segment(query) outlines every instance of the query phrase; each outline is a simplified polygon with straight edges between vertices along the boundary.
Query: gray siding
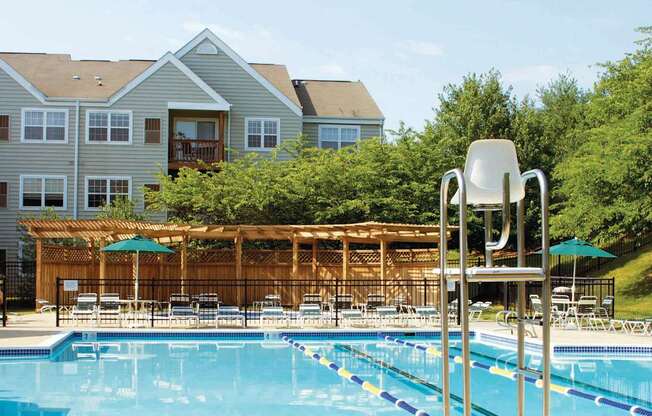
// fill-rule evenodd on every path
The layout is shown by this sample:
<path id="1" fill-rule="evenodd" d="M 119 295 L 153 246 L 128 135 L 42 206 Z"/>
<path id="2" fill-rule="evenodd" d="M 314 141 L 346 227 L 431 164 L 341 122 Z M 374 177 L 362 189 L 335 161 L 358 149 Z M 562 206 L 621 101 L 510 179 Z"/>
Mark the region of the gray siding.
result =
<path id="1" fill-rule="evenodd" d="M 168 150 L 168 101 L 208 103 L 214 102 L 208 95 L 182 73 L 173 65 L 168 63 L 133 90 L 116 102 L 109 110 L 132 110 L 132 141 L 131 145 L 86 143 L 86 112 L 95 109 L 91 107 L 82 107 L 80 139 L 80 177 L 79 208 L 80 218 L 93 218 L 97 211 L 85 210 L 85 176 L 131 176 L 131 185 L 132 199 L 140 211 L 144 208 L 143 189 L 144 184 L 158 183 L 156 176 L 161 169 L 167 174 Z M 161 144 L 144 144 L 144 122 L 145 118 L 161 118 Z M 107 110 L 98 106 L 98 110 Z M 162 214 L 161 216 L 155 219 L 164 219 Z"/>
<path id="2" fill-rule="evenodd" d="M 0 70 L 0 114 L 10 114 L 10 138 L 8 142 L 0 141 L 0 181 L 8 182 L 8 208 L 0 208 L 0 249 L 7 249 L 7 259 L 11 261 L 15 259 L 17 252 L 18 237 L 16 220 L 20 217 L 38 216 L 40 211 L 19 211 L 19 175 L 24 174 L 53 175 L 63 175 L 67 177 L 67 204 L 68 210 L 59 212 L 60 216 L 70 216 L 72 212 L 74 145 L 73 139 L 75 128 L 75 108 L 64 106 L 44 106 L 34 97 L 2 70 Z M 42 143 L 21 143 L 21 109 L 26 107 L 35 108 L 63 108 L 68 109 L 68 128 L 69 138 L 67 144 Z"/>
<path id="3" fill-rule="evenodd" d="M 320 124 L 333 124 L 326 121 L 323 123 L 303 123 L 303 133 L 306 137 L 307 143 L 314 146 L 318 146 L 318 133 Z M 380 137 L 382 132 L 382 124 L 374 125 L 365 125 L 359 125 L 360 129 L 361 139 L 365 139 L 373 137 Z M 354 123 L 351 123 L 350 126 L 359 126 Z"/>
<path id="4" fill-rule="evenodd" d="M 302 132 L 302 117 L 297 115 L 236 63 L 220 50 L 217 55 L 198 55 L 195 48 L 180 59 L 186 65 L 232 105 L 230 117 L 232 158 L 236 158 L 245 153 L 245 117 L 271 117 L 280 119 L 280 129 L 281 141 L 294 138 Z M 279 157 L 289 157 L 286 154 Z"/>

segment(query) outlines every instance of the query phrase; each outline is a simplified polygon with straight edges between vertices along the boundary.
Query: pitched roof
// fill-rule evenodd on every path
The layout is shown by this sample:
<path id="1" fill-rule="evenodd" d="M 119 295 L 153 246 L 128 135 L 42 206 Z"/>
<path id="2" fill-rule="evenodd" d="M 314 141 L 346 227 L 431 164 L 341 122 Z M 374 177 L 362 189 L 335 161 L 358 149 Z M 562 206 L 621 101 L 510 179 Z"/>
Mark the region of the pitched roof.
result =
<path id="1" fill-rule="evenodd" d="M 8 64 L 44 94 L 49 97 L 70 98 L 107 99 L 150 66 L 156 61 L 141 60 L 103 61 L 87 60 L 72 60 L 70 55 L 66 54 L 24 53 L 0 53 L 0 58 Z M 95 76 L 101 77 L 102 86 L 98 86 Z M 80 80 L 75 80 L 72 76 L 79 76 Z"/>
<path id="2" fill-rule="evenodd" d="M 361 118 L 384 119 L 384 116 L 362 82 L 358 81 L 299 80 L 293 80 L 295 90 L 303 108 L 304 116 L 351 118 Z"/>
<path id="3" fill-rule="evenodd" d="M 253 68 L 273 85 L 282 93 L 298 106 L 302 106 L 301 105 L 291 81 L 289 74 L 285 65 L 273 64 L 249 63 Z"/>

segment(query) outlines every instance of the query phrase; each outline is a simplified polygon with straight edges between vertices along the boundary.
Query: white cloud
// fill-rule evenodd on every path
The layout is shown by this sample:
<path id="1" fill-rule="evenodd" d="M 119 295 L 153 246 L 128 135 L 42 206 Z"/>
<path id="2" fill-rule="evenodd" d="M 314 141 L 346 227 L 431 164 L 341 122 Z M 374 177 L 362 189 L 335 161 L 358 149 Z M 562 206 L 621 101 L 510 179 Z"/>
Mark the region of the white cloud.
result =
<path id="1" fill-rule="evenodd" d="M 444 51 L 442 47 L 436 43 L 425 41 L 408 40 L 399 45 L 402 49 L 413 54 L 432 57 L 439 56 L 443 55 Z"/>

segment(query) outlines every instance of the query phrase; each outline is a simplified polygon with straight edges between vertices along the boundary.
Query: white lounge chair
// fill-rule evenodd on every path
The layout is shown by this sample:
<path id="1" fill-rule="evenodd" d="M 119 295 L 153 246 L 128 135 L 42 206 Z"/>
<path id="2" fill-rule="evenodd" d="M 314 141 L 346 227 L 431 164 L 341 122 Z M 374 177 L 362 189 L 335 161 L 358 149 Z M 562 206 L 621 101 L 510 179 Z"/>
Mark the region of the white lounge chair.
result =
<path id="1" fill-rule="evenodd" d="M 263 307 L 259 317 L 260 322 L 260 326 L 264 326 L 266 323 L 272 325 L 278 326 L 280 324 L 284 326 L 288 326 L 288 319 L 282 307 L 278 306 L 272 306 L 270 307 Z"/>
<path id="2" fill-rule="evenodd" d="M 93 293 L 80 293 L 77 298 L 76 305 L 73 306 L 71 313 L 73 320 L 73 325 L 76 325 L 79 320 L 83 320 L 92 321 L 96 322 L 97 314 L 97 294 Z"/>
<path id="3" fill-rule="evenodd" d="M 53 310 L 52 311 L 56 310 L 56 305 L 51 304 L 48 300 L 42 299 L 37 299 L 35 300 L 37 307 L 38 313 L 42 313 Z"/>
<path id="4" fill-rule="evenodd" d="M 299 307 L 298 320 L 298 324 L 303 327 L 307 323 L 311 323 L 315 324 L 322 325 L 324 321 L 324 318 L 319 304 L 300 304 Z"/>
<path id="5" fill-rule="evenodd" d="M 417 326 L 440 325 L 440 315 L 438 310 L 433 306 L 414 306 L 414 313 L 413 317 Z"/>
<path id="6" fill-rule="evenodd" d="M 217 319 L 218 312 L 219 306 L 219 299 L 217 294 L 213 293 L 204 293 L 199 295 L 197 303 L 197 312 L 199 324 L 206 322 L 214 324 L 216 328 L 218 326 Z"/>
<path id="7" fill-rule="evenodd" d="M 361 310 L 359 309 L 345 309 L 340 311 L 339 312 L 341 321 L 343 327 L 351 327 L 356 325 L 354 324 L 365 325 L 367 322 Z"/>
<path id="8" fill-rule="evenodd" d="M 401 318 L 395 306 L 379 306 L 375 308 L 375 317 L 380 327 L 385 327 L 391 324 L 399 325 Z"/>
<path id="9" fill-rule="evenodd" d="M 226 326 L 233 326 L 234 323 L 240 326 L 244 326 L 245 318 L 237 306 L 224 306 L 220 305 L 217 310 L 216 325 L 218 326 L 222 323 L 229 324 Z"/>
<path id="10" fill-rule="evenodd" d="M 121 308 L 119 294 L 115 293 L 100 294 L 99 306 L 97 311 L 98 323 L 101 326 L 105 321 L 117 322 L 120 327 L 122 326 L 122 321 Z"/>
<path id="11" fill-rule="evenodd" d="M 194 326 L 198 326 L 199 322 L 198 316 L 191 304 L 190 297 L 188 294 L 172 294 L 170 297 L 168 315 L 168 326 L 171 327 L 173 321 L 187 322 L 189 324 L 194 324 Z"/>

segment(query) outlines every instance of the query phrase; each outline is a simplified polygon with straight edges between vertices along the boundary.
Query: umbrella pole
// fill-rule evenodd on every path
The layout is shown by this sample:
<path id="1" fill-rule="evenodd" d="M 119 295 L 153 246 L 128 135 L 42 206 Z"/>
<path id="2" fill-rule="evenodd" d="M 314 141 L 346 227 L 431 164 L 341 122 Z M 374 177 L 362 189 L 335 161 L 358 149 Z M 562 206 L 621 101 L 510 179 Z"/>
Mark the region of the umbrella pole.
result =
<path id="1" fill-rule="evenodd" d="M 577 256 L 574 256 L 573 259 L 574 259 L 573 264 L 573 271 L 572 290 L 572 297 L 571 301 L 573 302 L 575 301 L 575 297 L 576 285 L 575 286 L 576 278 L 576 270 Z"/>
<path id="2" fill-rule="evenodd" d="M 135 295 L 134 297 L 136 302 L 138 301 L 139 281 L 139 251 L 136 251 L 136 255 L 135 274 Z"/>

